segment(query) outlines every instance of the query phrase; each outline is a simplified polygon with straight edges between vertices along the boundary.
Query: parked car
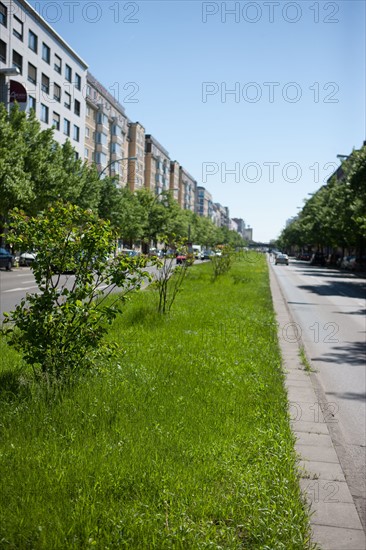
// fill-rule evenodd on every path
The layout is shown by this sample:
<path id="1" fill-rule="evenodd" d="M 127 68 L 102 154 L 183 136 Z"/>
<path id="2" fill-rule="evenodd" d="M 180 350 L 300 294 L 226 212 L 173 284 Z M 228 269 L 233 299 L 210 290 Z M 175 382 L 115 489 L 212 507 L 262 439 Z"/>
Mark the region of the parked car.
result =
<path id="1" fill-rule="evenodd" d="M 341 269 L 351 270 L 355 268 L 354 267 L 356 260 L 356 256 L 352 255 L 351 255 L 343 257 L 343 258 L 340 265 Z"/>
<path id="2" fill-rule="evenodd" d="M 310 265 L 316 265 L 325 266 L 325 256 L 324 254 L 320 252 L 317 252 L 313 254 L 310 260 Z"/>
<path id="3" fill-rule="evenodd" d="M 33 263 L 36 258 L 36 253 L 30 252 L 25 252 L 19 255 L 19 265 L 28 267 Z"/>
<path id="4" fill-rule="evenodd" d="M 311 257 L 311 253 L 305 252 L 301 252 L 297 255 L 297 259 L 303 261 L 310 261 Z"/>
<path id="5" fill-rule="evenodd" d="M 201 258 L 203 260 L 207 260 L 212 258 L 212 256 L 215 256 L 215 252 L 207 249 L 203 250 Z"/>
<path id="6" fill-rule="evenodd" d="M 4 267 L 6 270 L 10 271 L 12 268 L 14 264 L 14 256 L 4 248 L 0 248 L 0 267 Z"/>
<path id="7" fill-rule="evenodd" d="M 176 257 L 176 264 L 182 264 L 186 262 L 187 258 L 186 254 L 180 253 L 178 253 Z"/>
<path id="8" fill-rule="evenodd" d="M 275 261 L 275 265 L 281 264 L 282 265 L 289 265 L 289 260 L 288 255 L 280 253 L 281 254 L 277 254 Z"/>

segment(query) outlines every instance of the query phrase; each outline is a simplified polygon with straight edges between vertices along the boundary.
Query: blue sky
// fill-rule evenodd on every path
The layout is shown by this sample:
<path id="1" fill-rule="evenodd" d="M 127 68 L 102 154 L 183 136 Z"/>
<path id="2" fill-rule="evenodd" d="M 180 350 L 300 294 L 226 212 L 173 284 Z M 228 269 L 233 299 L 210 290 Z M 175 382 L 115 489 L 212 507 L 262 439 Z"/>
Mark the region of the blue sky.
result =
<path id="1" fill-rule="evenodd" d="M 149 1 L 127 2 L 114 0 L 38 2 L 31 0 L 32 4 L 89 65 L 90 71 L 112 92 L 116 93 L 131 119 L 140 121 L 169 152 L 172 160 L 176 159 L 203 185 L 212 193 L 214 201 L 229 206 L 231 217 L 241 217 L 253 228 L 255 240 L 267 241 L 278 236 L 287 219 L 295 215 L 308 194 L 317 190 L 339 163 L 336 154 L 349 154 L 353 148 L 359 148 L 365 139 L 365 2 L 351 0 L 332 2 L 300 0 L 296 2 L 278 1 L 251 2 Z"/>

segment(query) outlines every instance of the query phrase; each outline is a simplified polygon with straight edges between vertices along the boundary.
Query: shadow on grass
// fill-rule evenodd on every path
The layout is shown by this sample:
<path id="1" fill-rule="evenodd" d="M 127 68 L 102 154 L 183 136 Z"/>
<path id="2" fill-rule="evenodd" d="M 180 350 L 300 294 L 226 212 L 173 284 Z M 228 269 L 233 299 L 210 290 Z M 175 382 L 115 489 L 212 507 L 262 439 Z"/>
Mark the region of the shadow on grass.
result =
<path id="1" fill-rule="evenodd" d="M 0 372 L 0 402 L 12 402 L 21 399 L 26 399 L 31 397 L 30 378 L 25 374 L 23 369 L 19 368 L 17 369 Z"/>

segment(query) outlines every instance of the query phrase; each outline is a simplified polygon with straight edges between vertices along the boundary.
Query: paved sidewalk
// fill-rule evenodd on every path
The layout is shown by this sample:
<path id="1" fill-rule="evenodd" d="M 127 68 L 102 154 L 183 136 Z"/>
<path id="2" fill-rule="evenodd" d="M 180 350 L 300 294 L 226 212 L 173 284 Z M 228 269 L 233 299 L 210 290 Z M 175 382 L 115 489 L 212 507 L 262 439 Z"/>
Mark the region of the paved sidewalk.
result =
<path id="1" fill-rule="evenodd" d="M 300 460 L 299 464 L 301 475 L 300 485 L 309 504 L 311 513 L 312 541 L 318 543 L 322 550 L 366 550 L 366 538 L 332 441 L 328 427 L 332 420 L 332 408 L 320 400 L 313 386 L 310 375 L 304 369 L 299 357 L 299 343 L 295 333 L 291 333 L 293 323 L 287 305 L 272 269 L 269 264 L 271 291 L 278 324 L 278 334 L 286 377 L 286 384 L 290 406 L 291 424 L 297 440 L 296 447 Z"/>

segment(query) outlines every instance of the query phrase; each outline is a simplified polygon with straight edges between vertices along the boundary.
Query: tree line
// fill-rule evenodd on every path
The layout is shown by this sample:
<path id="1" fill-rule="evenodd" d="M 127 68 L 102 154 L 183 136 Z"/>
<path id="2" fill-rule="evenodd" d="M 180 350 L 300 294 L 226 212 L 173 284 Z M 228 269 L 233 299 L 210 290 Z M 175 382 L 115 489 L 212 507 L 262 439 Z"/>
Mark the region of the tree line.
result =
<path id="1" fill-rule="evenodd" d="M 239 234 L 224 227 L 217 227 L 210 219 L 202 217 L 191 211 L 181 209 L 168 190 L 157 196 L 145 188 L 132 193 L 127 185 L 121 188 L 112 177 L 100 178 L 96 167 L 87 163 L 76 157 L 75 151 L 68 139 L 62 146 L 54 140 L 53 129 L 42 130 L 33 110 L 28 114 L 21 112 L 16 104 L 8 114 L 4 105 L 0 105 L 0 233 L 2 233 L 10 212 L 14 207 L 19 208 L 32 217 L 43 211 L 52 203 L 61 200 L 92 211 L 102 219 L 109 220 L 125 245 L 131 246 L 135 243 L 141 244 L 146 252 L 151 243 L 157 244 L 160 235 L 177 238 L 184 238 L 207 247 L 213 247 L 219 244 L 229 244 L 233 246 L 242 246 L 246 243 Z"/>
<path id="2" fill-rule="evenodd" d="M 353 151 L 343 162 L 341 166 L 318 191 L 307 200 L 299 214 L 282 232 L 276 244 L 281 249 L 294 252 L 300 250 L 317 251 L 330 254 L 337 251 L 341 256 L 354 253 L 360 258 L 366 254 L 366 142 L 361 149 Z"/>

